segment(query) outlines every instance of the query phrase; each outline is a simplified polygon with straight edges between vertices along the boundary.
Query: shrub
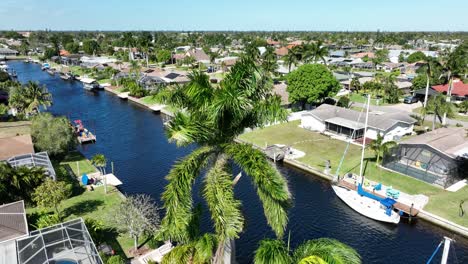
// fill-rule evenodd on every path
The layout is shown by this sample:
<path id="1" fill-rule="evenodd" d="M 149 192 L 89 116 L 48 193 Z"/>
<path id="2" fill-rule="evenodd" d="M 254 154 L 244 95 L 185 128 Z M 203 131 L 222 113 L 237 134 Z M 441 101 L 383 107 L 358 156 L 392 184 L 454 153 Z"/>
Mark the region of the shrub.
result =
<path id="1" fill-rule="evenodd" d="M 345 96 L 341 96 L 343 97 L 340 97 L 337 103 L 337 106 L 348 108 L 350 104 L 350 100 L 349 97 Z"/>
<path id="2" fill-rule="evenodd" d="M 112 256 L 108 258 L 106 263 L 109 264 L 124 264 L 126 263 L 124 259 L 120 256 L 119 255 L 116 255 Z"/>
<path id="3" fill-rule="evenodd" d="M 55 214 L 49 214 L 45 212 L 42 212 L 36 222 L 33 226 L 38 229 L 40 229 L 54 225 L 61 223 L 61 221 L 58 215 L 59 214 L 53 213 Z"/>

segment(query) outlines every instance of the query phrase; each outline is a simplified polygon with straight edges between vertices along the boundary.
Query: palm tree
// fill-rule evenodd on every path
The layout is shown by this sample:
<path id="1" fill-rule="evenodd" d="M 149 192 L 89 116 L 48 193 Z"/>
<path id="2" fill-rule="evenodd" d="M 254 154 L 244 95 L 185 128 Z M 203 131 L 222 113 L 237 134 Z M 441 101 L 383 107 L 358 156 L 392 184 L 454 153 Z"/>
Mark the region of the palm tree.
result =
<path id="1" fill-rule="evenodd" d="M 262 67 L 266 73 L 267 72 L 273 74 L 277 68 L 278 67 L 275 53 L 274 52 L 274 48 L 270 46 L 269 45 L 266 49 L 265 53 L 262 56 Z"/>
<path id="2" fill-rule="evenodd" d="M 132 32 L 124 32 L 123 35 L 123 39 L 124 45 L 128 48 L 129 54 L 129 60 L 132 60 L 131 55 L 132 50 L 131 49 L 135 44 L 135 39 Z"/>
<path id="3" fill-rule="evenodd" d="M 426 70 L 426 84 L 425 95 L 424 99 L 423 106 L 425 109 L 427 107 L 428 97 L 429 90 L 431 79 L 433 75 L 433 68 L 434 68 L 436 63 L 438 63 L 431 57 L 427 56 L 426 59 L 426 66 L 425 64 Z"/>
<path id="4" fill-rule="evenodd" d="M 107 160 L 103 154 L 97 154 L 93 156 L 91 160 L 91 163 L 98 168 L 102 176 L 105 175 L 105 168 L 107 164 Z M 104 183 L 105 193 L 107 193 L 107 177 L 104 177 Z"/>
<path id="5" fill-rule="evenodd" d="M 324 46 L 323 47 L 323 42 L 319 39 L 316 43 L 312 43 L 306 46 L 305 48 L 304 59 L 306 62 L 310 62 L 317 63 L 318 60 L 322 60 L 325 65 L 326 65 L 326 61 L 324 57 L 328 55 L 328 48 Z"/>
<path id="6" fill-rule="evenodd" d="M 10 105 L 18 109 L 19 112 L 22 112 L 27 114 L 35 112 L 40 112 L 40 108 L 41 106 L 47 109 L 52 103 L 52 96 L 47 90 L 45 86 L 41 86 L 36 82 L 29 81 L 27 84 L 21 87 L 16 87 L 12 89 L 10 101 Z"/>
<path id="7" fill-rule="evenodd" d="M 361 259 L 358 253 L 352 248 L 334 239 L 326 238 L 321 238 L 319 239 L 309 240 L 300 245 L 295 251 L 290 253 L 289 249 L 282 240 L 277 240 L 267 239 L 260 241 L 260 247 L 255 251 L 254 262 L 256 264 L 327 264 L 339 264 L 343 263 L 350 264 L 361 264 Z"/>
<path id="8" fill-rule="evenodd" d="M 288 72 L 291 72 L 291 69 L 292 65 L 297 65 L 299 61 L 299 51 L 297 47 L 294 47 L 287 52 L 289 53 L 282 58 L 284 58 L 284 62 L 288 65 Z"/>
<path id="9" fill-rule="evenodd" d="M 442 57 L 441 63 L 443 67 L 444 74 L 440 77 L 444 76 L 447 77 L 448 83 L 448 89 L 446 97 L 446 101 L 449 103 L 451 100 L 453 85 L 453 81 L 455 76 L 460 76 L 466 74 L 466 70 L 468 63 L 468 54 L 466 53 L 468 48 L 468 44 L 464 43 L 456 48 L 453 52 L 449 52 L 447 56 Z M 447 112 L 444 112 L 442 120 L 442 125 L 446 125 Z"/>
<path id="10" fill-rule="evenodd" d="M 217 245 L 217 241 L 215 236 L 211 234 L 204 234 L 204 235 L 191 242 L 176 247 L 171 251 L 167 254 L 166 254 L 162 260 L 162 264 L 185 263 L 210 264 L 213 257 L 213 253 L 216 249 Z"/>
<path id="11" fill-rule="evenodd" d="M 130 69 L 131 73 L 135 74 L 135 80 L 137 84 L 140 78 L 141 68 L 141 66 L 139 62 L 135 60 L 131 60 L 133 61 L 130 61 Z"/>
<path id="12" fill-rule="evenodd" d="M 285 178 L 272 166 L 263 153 L 250 145 L 235 143 L 235 139 L 248 127 L 260 127 L 266 124 L 286 119 L 286 111 L 281 108 L 279 97 L 271 93 L 271 81 L 259 68 L 252 59 L 243 58 L 233 66 L 230 72 L 216 88 L 212 87 L 206 74 L 196 71 L 190 74 L 190 81 L 186 86 L 168 87 L 169 91 L 161 92 L 160 100 L 181 109 L 168 124 L 166 133 L 170 141 L 176 142 L 180 146 L 196 143 L 199 147 L 186 157 L 175 164 L 167 176 L 168 183 L 162 197 L 166 214 L 162 222 L 161 234 L 164 238 L 177 241 L 184 245 L 190 244 L 189 223 L 193 213 L 192 186 L 195 180 L 203 175 L 202 194 L 210 211 L 218 244 L 214 260 L 218 264 L 221 260 L 225 243 L 238 237 L 244 226 L 244 219 L 240 209 L 241 204 L 234 196 L 232 166 L 236 164 L 251 177 L 264 208 L 264 213 L 269 224 L 278 237 L 282 236 L 287 223 L 287 210 L 290 204 L 290 195 Z"/>
<path id="13" fill-rule="evenodd" d="M 386 154 L 389 150 L 397 145 L 398 144 L 394 141 L 390 141 L 384 142 L 384 137 L 379 133 L 376 140 L 374 140 L 370 143 L 369 148 L 375 153 L 376 157 L 376 165 L 378 165 L 381 157 Z"/>
<path id="14" fill-rule="evenodd" d="M 436 96 L 432 96 L 428 102 L 427 107 L 426 107 L 428 112 L 429 111 L 433 113 L 433 121 L 432 130 L 436 129 L 435 128 L 436 119 L 437 117 L 443 126 L 444 124 L 444 119 L 446 116 L 450 117 L 454 114 L 453 112 L 452 103 L 448 102 L 446 98 L 443 94 L 439 94 Z"/>

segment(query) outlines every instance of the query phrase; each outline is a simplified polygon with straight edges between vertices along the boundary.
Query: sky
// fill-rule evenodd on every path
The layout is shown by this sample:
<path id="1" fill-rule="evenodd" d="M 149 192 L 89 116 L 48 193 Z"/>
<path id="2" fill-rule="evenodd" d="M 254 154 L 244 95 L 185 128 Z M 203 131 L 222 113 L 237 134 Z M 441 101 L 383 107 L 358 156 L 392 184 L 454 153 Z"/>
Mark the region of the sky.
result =
<path id="1" fill-rule="evenodd" d="M 305 31 L 382 31 L 468 31 L 468 0 L 323 0 L 319 1 L 313 0 L 182 0 L 79 0 L 72 1 L 55 0 L 0 0 L 0 30 L 40 30 L 44 29 L 59 30 L 172 30 L 183 31 L 220 30 Z"/>

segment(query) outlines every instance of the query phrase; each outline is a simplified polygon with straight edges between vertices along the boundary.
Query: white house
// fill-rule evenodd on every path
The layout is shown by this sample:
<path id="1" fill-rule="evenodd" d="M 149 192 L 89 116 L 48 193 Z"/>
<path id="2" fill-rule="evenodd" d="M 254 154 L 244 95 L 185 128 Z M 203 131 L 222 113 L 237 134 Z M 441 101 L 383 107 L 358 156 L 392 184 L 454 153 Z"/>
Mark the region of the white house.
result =
<path id="1" fill-rule="evenodd" d="M 324 104 L 313 110 L 304 112 L 301 118 L 301 127 L 311 130 L 321 132 L 326 132 L 347 138 L 358 139 L 362 138 L 364 134 L 365 120 L 365 112 L 361 112 L 326 104 Z M 398 112 L 387 113 L 379 112 L 370 112 L 369 117 L 366 138 L 376 140 L 379 133 L 384 137 L 384 141 L 399 140 L 402 136 L 413 133 L 415 120 L 404 113 Z"/>

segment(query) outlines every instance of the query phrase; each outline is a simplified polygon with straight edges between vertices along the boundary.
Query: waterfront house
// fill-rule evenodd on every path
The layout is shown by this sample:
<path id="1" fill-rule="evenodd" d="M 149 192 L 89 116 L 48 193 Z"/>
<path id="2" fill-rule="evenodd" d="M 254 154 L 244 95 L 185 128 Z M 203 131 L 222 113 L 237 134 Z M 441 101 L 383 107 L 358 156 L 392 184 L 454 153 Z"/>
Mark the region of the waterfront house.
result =
<path id="1" fill-rule="evenodd" d="M 468 168 L 468 139 L 465 128 L 450 127 L 448 128 L 442 128 L 426 133 L 404 140 L 390 152 L 384 156 L 383 162 L 383 166 L 390 169 L 418 179 L 433 184 L 446 188 L 456 182 L 468 176 L 466 172 Z"/>
<path id="2" fill-rule="evenodd" d="M 26 154 L 34 153 L 34 149 L 31 136 L 29 135 L 22 135 L 18 136 L 0 138 L 0 161 L 9 159 L 11 157 Z"/>
<path id="3" fill-rule="evenodd" d="M 19 52 L 18 51 L 7 48 L 1 48 L 0 46 L 0 57 L 15 56 L 17 56 Z"/>
<path id="4" fill-rule="evenodd" d="M 362 139 L 364 134 L 365 120 L 365 112 L 361 113 L 357 111 L 332 105 L 323 104 L 313 110 L 307 111 L 302 114 L 301 121 L 301 127 L 318 132 L 325 133 L 345 139 L 353 138 L 353 140 Z M 374 141 L 379 133 L 386 141 L 398 140 L 405 135 L 411 134 L 416 121 L 407 114 L 402 112 L 382 113 L 384 112 L 370 112 L 369 117 L 366 138 Z"/>
<path id="5" fill-rule="evenodd" d="M 17 264 L 18 262 L 17 258 L 16 239 L 20 239 L 28 236 L 28 226 L 27 222 L 25 209 L 23 201 L 19 201 L 11 203 L 0 205 L 0 263 L 5 264 Z"/>

